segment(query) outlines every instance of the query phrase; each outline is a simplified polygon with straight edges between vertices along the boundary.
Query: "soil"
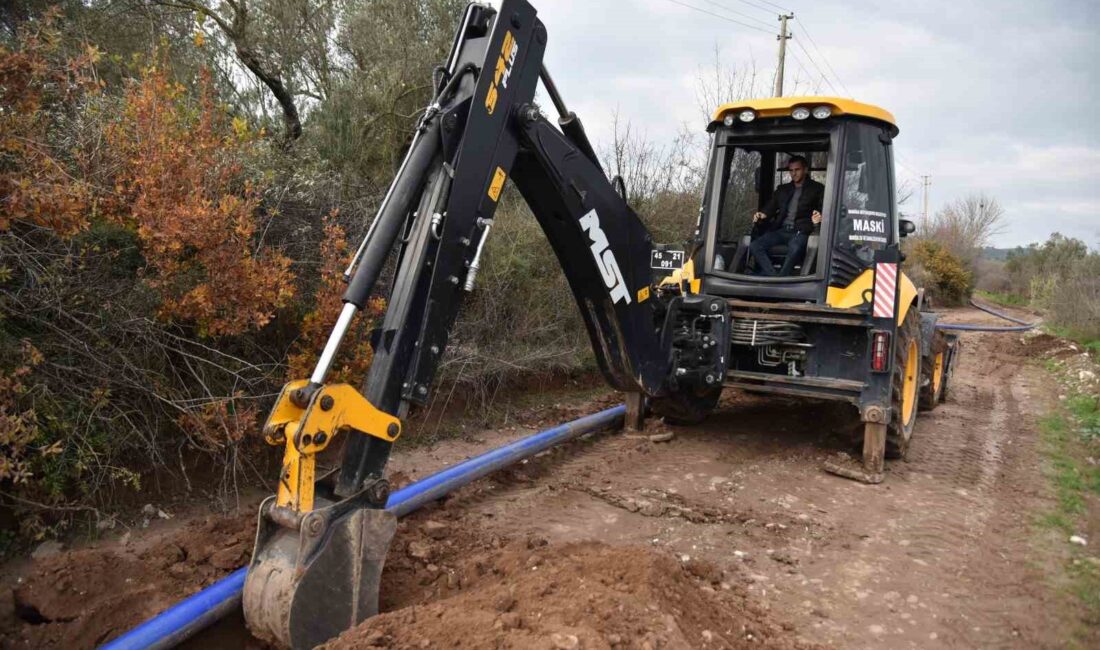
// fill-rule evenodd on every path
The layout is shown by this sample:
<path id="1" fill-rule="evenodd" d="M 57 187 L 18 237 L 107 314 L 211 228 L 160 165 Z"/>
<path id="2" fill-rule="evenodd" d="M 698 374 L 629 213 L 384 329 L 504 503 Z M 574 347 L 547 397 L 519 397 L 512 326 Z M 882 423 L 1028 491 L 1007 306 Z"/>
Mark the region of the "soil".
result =
<path id="1" fill-rule="evenodd" d="M 15 587 L 0 594 L 7 601 L 3 608 L 8 611 L 2 645 L 9 647 L 92 648 L 122 633 L 246 563 L 253 543 L 254 514 L 244 512 L 234 517 L 207 516 L 177 524 L 155 527 L 145 534 L 131 533 L 120 538 L 75 551 L 56 555 L 33 563 L 28 572 L 17 580 Z"/>
<path id="2" fill-rule="evenodd" d="M 871 487 L 824 473 L 822 462 L 850 448 L 850 407 L 726 391 L 719 410 L 701 426 L 673 428 L 649 419 L 645 432 L 590 435 L 487 478 L 402 520 L 383 575 L 382 613 L 330 643 L 328 647 L 688 648 L 693 647 L 856 648 L 1063 647 L 1078 615 L 1046 577 L 1051 560 L 1033 522 L 1053 501 L 1041 470 L 1036 419 L 1051 405 L 1053 387 L 1032 359 L 1059 353 L 1060 342 L 1009 334 L 969 334 L 945 404 L 919 416 L 908 460 L 888 462 L 885 482 Z M 92 647 L 245 563 L 251 542 L 254 515 L 247 511 L 236 517 L 155 523 L 126 542 L 111 540 L 26 565 L 0 611 L 5 647 Z M 397 453 L 389 468 L 409 481 L 538 428 L 597 410 L 617 400 L 611 396 L 527 412 L 512 427 L 476 433 Z M 192 642 L 194 647 L 260 647 L 234 620 Z M 994 318 L 968 308 L 948 313 L 950 321 L 994 324 Z M 649 435 L 672 432 L 672 441 L 653 443 Z"/>

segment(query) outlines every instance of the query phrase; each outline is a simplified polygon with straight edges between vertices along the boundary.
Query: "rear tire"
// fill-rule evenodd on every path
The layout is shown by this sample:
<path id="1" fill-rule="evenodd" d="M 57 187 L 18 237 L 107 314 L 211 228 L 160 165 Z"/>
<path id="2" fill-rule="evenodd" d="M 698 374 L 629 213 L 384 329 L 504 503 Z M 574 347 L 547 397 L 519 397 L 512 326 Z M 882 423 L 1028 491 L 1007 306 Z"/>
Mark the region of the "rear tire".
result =
<path id="1" fill-rule="evenodd" d="M 917 415 L 921 372 L 921 336 L 919 312 L 911 307 L 898 331 L 895 349 L 894 371 L 892 378 L 891 421 L 887 428 L 885 451 L 886 458 L 893 459 L 904 458 L 908 450 Z"/>
<path id="2" fill-rule="evenodd" d="M 698 393 L 676 393 L 665 397 L 650 399 L 650 407 L 653 412 L 662 416 L 665 422 L 672 425 L 694 425 L 703 422 L 706 418 L 717 406 L 722 390 L 720 385 L 714 388 L 704 390 Z"/>

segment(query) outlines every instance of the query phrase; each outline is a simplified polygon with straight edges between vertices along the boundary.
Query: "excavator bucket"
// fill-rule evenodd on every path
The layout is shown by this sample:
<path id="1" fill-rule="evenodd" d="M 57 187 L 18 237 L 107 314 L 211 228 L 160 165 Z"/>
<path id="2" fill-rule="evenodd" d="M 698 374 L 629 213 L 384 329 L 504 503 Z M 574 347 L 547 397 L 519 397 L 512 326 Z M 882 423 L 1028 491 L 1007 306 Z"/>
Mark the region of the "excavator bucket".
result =
<path id="1" fill-rule="evenodd" d="M 272 522 L 269 516 L 275 500 L 272 496 L 261 508 L 256 548 L 244 587 L 243 603 L 249 629 L 258 638 L 281 647 L 314 648 L 378 612 L 381 573 L 396 527 L 396 517 L 389 511 L 373 508 L 347 508 L 342 503 L 320 508 L 299 519 L 297 529 Z"/>

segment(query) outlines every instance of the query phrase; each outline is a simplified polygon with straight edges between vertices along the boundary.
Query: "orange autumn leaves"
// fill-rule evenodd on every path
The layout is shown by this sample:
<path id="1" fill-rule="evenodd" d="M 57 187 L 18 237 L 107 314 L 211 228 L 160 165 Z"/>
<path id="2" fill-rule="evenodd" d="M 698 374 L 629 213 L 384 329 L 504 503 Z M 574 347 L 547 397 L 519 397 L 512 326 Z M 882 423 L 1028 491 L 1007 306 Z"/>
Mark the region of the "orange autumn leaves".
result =
<path id="1" fill-rule="evenodd" d="M 117 100 L 94 103 L 96 50 L 90 47 L 73 59 L 59 54 L 59 37 L 53 29 L 56 13 L 33 31 L 22 33 L 13 49 L 0 48 L 0 233 L 42 228 L 64 238 L 75 236 L 99 219 L 123 225 L 137 234 L 145 262 L 141 280 L 158 294 L 162 320 L 192 322 L 201 336 L 231 336 L 264 327 L 293 296 L 292 260 L 261 241 L 262 183 L 245 169 L 245 162 L 258 151 L 259 141 L 242 120 L 232 120 L 216 101 L 211 81 L 204 77 L 190 95 L 164 71 L 164 66 L 148 66 Z M 66 143 L 57 139 L 58 127 L 98 111 L 117 112 L 97 136 Z"/>
<path id="2" fill-rule="evenodd" d="M 317 358 L 317 352 L 322 349 L 342 307 L 343 283 L 343 269 L 348 257 L 348 246 L 344 229 L 336 223 L 333 214 L 326 218 L 321 249 L 322 264 L 320 281 L 313 310 L 306 315 L 302 322 L 300 336 L 295 346 L 295 352 L 288 357 L 288 379 L 301 379 L 310 375 Z M 369 327 L 384 310 L 386 301 L 376 296 L 370 300 L 365 309 L 357 313 L 331 370 L 331 382 L 344 382 L 363 377 L 374 355 L 369 343 Z"/>
<path id="3" fill-rule="evenodd" d="M 57 61 L 58 35 L 51 29 L 59 10 L 52 9 L 36 30 L 21 33 L 18 46 L 11 50 L 0 45 L 0 232 L 7 231 L 15 221 L 49 229 L 64 235 L 72 235 L 86 226 L 91 195 L 90 187 L 70 172 L 64 149 L 51 139 L 52 120 L 64 111 L 64 105 L 95 86 L 85 72 L 98 58 L 99 52 L 89 46 L 78 58 Z"/>
<path id="4" fill-rule="evenodd" d="M 145 281 L 162 295 L 162 317 L 193 321 L 206 336 L 232 335 L 263 327 L 293 296 L 293 278 L 288 257 L 256 241 L 262 191 L 246 173 L 242 165 L 255 141 L 246 133 L 234 129 L 225 112 L 215 105 L 209 81 L 204 79 L 197 102 L 188 103 L 182 86 L 173 82 L 160 68 L 151 68 L 126 92 L 121 118 L 107 129 L 107 141 L 123 163 L 115 182 L 115 199 L 123 208 L 116 216 L 136 228 L 147 264 Z"/>

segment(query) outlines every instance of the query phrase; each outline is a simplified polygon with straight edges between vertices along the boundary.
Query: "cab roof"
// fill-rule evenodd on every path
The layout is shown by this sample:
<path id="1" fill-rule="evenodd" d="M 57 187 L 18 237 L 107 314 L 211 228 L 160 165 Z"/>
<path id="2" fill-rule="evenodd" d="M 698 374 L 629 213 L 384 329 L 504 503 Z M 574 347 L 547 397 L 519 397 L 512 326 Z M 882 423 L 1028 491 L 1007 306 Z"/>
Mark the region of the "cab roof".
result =
<path id="1" fill-rule="evenodd" d="M 796 107 L 804 106 L 812 111 L 815 107 L 825 105 L 831 107 L 833 116 L 847 115 L 876 120 L 888 124 L 892 129 L 894 136 L 899 132 L 893 115 L 883 108 L 849 99 L 821 96 L 799 96 L 795 97 L 778 97 L 740 100 L 723 104 L 717 108 L 708 130 L 712 130 L 720 125 L 726 114 L 730 112 L 736 113 L 746 109 L 753 109 L 760 118 L 788 117 Z"/>

